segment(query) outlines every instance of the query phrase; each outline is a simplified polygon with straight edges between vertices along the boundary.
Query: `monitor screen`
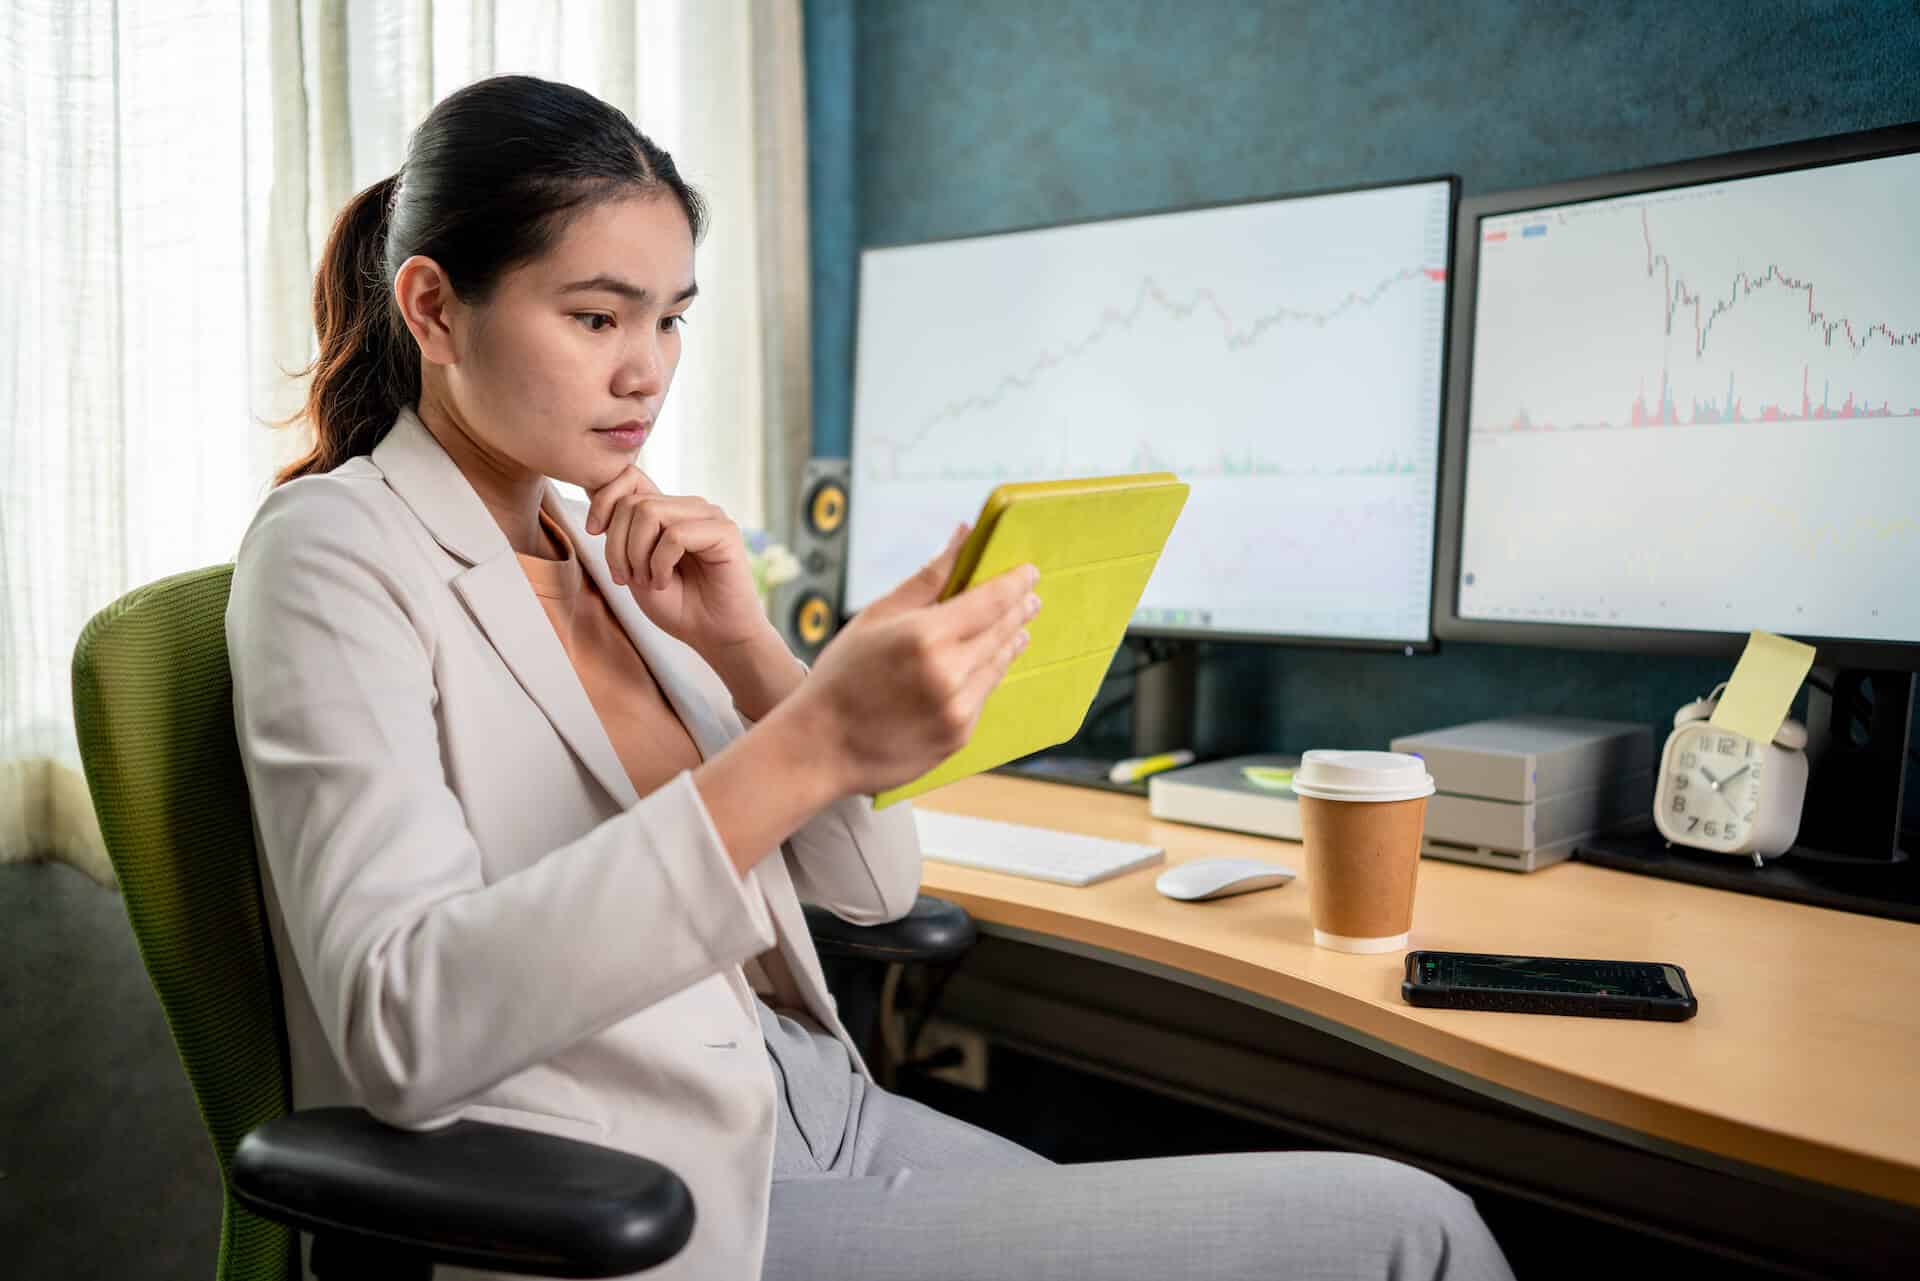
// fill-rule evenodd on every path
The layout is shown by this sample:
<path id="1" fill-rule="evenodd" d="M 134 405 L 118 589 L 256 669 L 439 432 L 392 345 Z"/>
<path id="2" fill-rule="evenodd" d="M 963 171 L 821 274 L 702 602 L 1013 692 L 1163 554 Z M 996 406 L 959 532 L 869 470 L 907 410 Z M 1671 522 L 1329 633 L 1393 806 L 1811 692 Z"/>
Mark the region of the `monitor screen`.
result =
<path id="1" fill-rule="evenodd" d="M 1448 447 L 1465 444 L 1456 563 L 1444 556 L 1457 619 L 1573 628 L 1744 635 L 1750 629 L 1869 642 L 1920 643 L 1920 329 L 1920 249 L 1911 212 L 1920 205 L 1920 153 L 1814 163 L 1782 172 L 1727 176 L 1739 158 L 1723 158 L 1711 178 L 1651 185 L 1622 174 L 1612 194 L 1552 204 L 1495 196 L 1466 205 L 1460 234 L 1477 261 L 1463 274 L 1461 308 L 1471 308 L 1471 368 Z"/>
<path id="2" fill-rule="evenodd" d="M 1443 180 L 1163 213 L 866 251 L 861 255 L 846 608 L 858 611 L 918 567 L 999 483 L 1166 470 L 1191 483 L 1191 496 L 1132 620 L 1135 632 L 1422 645 L 1430 640 L 1432 556 L 1454 182 Z"/>

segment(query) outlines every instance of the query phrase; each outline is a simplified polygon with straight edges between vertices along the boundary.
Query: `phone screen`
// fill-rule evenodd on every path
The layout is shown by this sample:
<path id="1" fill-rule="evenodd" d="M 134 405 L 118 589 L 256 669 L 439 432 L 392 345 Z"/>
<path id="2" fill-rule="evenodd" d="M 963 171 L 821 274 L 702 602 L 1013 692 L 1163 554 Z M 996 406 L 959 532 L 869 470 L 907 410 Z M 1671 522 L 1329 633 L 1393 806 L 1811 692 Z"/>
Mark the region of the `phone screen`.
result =
<path id="1" fill-rule="evenodd" d="M 1683 981 L 1675 967 L 1657 963 L 1455 953 L 1426 953 L 1420 960 L 1419 982 L 1443 986 L 1575 995 L 1618 996 L 1678 1000 L 1686 999 Z"/>

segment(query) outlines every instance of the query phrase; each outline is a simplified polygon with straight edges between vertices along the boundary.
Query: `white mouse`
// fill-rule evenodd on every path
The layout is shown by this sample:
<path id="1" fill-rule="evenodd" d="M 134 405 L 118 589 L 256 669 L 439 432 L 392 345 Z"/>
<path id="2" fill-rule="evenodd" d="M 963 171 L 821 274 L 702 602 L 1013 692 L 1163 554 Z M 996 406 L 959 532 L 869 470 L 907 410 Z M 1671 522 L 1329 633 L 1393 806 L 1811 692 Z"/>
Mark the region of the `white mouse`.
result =
<path id="1" fill-rule="evenodd" d="M 1157 878 L 1155 886 L 1158 891 L 1171 898 L 1188 901 L 1213 899 L 1286 884 L 1297 875 L 1295 869 L 1281 864 L 1246 858 L 1222 857 L 1194 860 L 1170 867 Z"/>

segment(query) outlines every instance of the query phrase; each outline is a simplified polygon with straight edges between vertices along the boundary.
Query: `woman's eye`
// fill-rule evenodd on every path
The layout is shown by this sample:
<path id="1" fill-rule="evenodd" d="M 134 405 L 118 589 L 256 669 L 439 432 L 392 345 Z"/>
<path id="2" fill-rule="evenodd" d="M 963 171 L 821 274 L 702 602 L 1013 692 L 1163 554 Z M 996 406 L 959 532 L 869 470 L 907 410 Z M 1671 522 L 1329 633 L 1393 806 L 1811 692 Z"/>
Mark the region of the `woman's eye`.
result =
<path id="1" fill-rule="evenodd" d="M 682 314 L 675 314 L 662 317 L 661 326 L 663 332 L 670 332 L 676 329 L 684 328 L 686 324 L 686 317 Z"/>
<path id="2" fill-rule="evenodd" d="M 602 313 L 580 313 L 575 318 L 583 322 L 590 332 L 599 333 L 612 326 L 614 322 L 612 316 Z M 604 325 L 595 322 L 605 322 Z"/>

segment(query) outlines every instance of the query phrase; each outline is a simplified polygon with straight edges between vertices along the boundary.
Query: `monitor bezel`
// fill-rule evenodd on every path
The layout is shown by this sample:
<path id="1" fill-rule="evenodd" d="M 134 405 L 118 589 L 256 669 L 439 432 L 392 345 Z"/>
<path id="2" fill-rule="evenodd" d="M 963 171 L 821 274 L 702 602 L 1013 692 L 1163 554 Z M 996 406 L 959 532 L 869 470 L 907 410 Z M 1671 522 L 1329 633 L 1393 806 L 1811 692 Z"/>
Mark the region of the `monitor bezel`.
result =
<path id="1" fill-rule="evenodd" d="M 1920 151 L 1920 121 L 1477 196 L 1462 200 L 1455 220 L 1447 386 L 1451 392 L 1443 418 L 1432 630 L 1439 640 L 1676 655 L 1738 655 L 1749 633 L 1461 618 L 1458 612 L 1458 580 L 1470 420 L 1480 222 L 1487 217 L 1743 178 L 1757 177 Z M 1920 672 L 1920 643 L 1796 634 L 1816 647 L 1822 665 Z"/>
<path id="2" fill-rule="evenodd" d="M 919 239 L 863 243 L 858 252 L 854 276 L 853 339 L 849 367 L 848 427 L 849 497 L 845 558 L 850 567 L 854 533 L 860 510 L 855 432 L 858 412 L 860 314 L 867 257 L 872 252 L 947 244 L 1010 235 L 1294 200 L 1444 184 L 1447 194 L 1446 256 L 1443 304 L 1447 321 L 1441 340 L 1438 437 L 1440 466 L 1436 466 L 1433 536 L 1429 547 L 1437 558 L 1440 536 L 1439 488 L 1444 462 L 1444 439 L 1449 397 L 1450 353 L 1448 349 L 1455 306 L 1454 267 L 1462 184 L 1458 174 L 1444 173 L 1413 178 L 1290 191 L 1013 226 Z M 1435 653 L 1438 643 L 1432 627 L 1437 588 L 1436 565 L 1430 562 L 1427 635 L 1421 640 L 1271 632 L 1248 632 L 1129 623 L 1128 637 L 1279 645 L 1291 647 L 1413 654 Z M 843 618 L 851 616 L 846 609 L 843 580 L 840 607 Z"/>

